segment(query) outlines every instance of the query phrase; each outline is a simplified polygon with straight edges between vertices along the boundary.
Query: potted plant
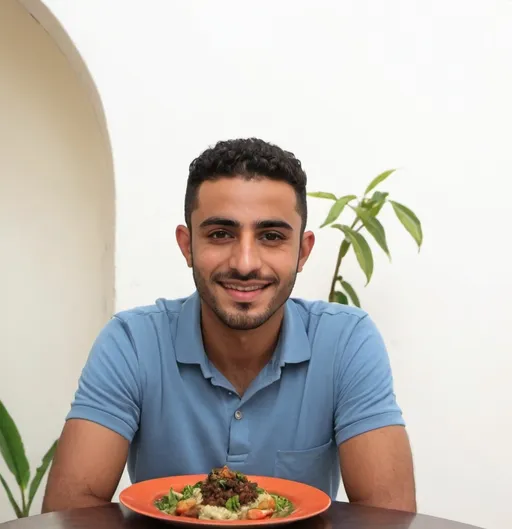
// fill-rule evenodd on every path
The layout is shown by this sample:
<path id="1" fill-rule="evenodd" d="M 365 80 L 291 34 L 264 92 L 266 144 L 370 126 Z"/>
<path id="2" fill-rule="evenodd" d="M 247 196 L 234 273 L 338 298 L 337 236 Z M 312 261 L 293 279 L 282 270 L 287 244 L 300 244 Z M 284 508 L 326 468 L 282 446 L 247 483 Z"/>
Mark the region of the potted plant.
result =
<path id="1" fill-rule="evenodd" d="M 341 231 L 344 236 L 339 249 L 328 298 L 332 302 L 347 304 L 352 303 L 360 308 L 360 300 L 354 288 L 340 273 L 341 262 L 352 247 L 358 262 L 366 278 L 366 285 L 370 282 L 374 267 L 373 253 L 369 244 L 362 232 L 364 229 L 371 236 L 386 255 L 391 259 L 384 228 L 381 222 L 377 218 L 383 207 L 387 204 L 391 206 L 399 221 L 416 242 L 419 251 L 423 241 L 423 236 L 421 222 L 411 209 L 400 203 L 389 199 L 389 193 L 373 190 L 380 184 L 388 178 L 397 169 L 392 169 L 383 172 L 374 178 L 366 188 L 363 196 L 359 198 L 355 195 L 346 195 L 339 197 L 329 192 L 309 192 L 309 196 L 333 201 L 326 219 L 320 227 L 330 227 Z M 351 224 L 347 224 L 336 222 L 348 206 L 354 212 L 355 218 Z"/>
<path id="2" fill-rule="evenodd" d="M 16 501 L 10 487 L 4 477 L 0 473 L 0 480 L 15 513 L 18 518 L 28 517 L 34 497 L 47 470 L 53 458 L 58 441 L 55 441 L 43 458 L 41 464 L 37 469 L 31 481 L 30 480 L 30 469 L 23 442 L 15 423 L 2 402 L 0 400 L 0 450 L 7 467 L 13 475 L 20 491 L 21 503 Z"/>

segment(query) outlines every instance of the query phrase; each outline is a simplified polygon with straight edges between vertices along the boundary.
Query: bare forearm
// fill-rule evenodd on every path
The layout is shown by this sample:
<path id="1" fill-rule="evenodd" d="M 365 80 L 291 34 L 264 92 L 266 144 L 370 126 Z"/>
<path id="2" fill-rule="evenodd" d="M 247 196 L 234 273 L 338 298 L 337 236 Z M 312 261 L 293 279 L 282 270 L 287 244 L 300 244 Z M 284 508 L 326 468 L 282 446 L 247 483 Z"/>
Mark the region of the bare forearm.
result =
<path id="1" fill-rule="evenodd" d="M 95 507 L 105 505 L 111 503 L 110 501 L 98 497 L 91 494 L 48 494 L 44 499 L 42 509 L 42 513 L 52 512 L 78 508 Z"/>
<path id="2" fill-rule="evenodd" d="M 417 513 L 417 505 L 414 497 L 408 497 L 404 498 L 374 498 L 351 500 L 351 503 L 359 505 L 403 511 L 413 513 Z"/>

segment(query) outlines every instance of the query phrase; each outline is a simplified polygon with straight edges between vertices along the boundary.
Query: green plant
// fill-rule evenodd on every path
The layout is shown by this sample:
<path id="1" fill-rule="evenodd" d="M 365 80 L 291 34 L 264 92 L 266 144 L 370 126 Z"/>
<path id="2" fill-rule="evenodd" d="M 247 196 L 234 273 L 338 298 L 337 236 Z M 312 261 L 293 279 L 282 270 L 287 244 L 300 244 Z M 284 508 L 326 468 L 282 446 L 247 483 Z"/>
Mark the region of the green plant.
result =
<path id="1" fill-rule="evenodd" d="M 375 177 L 366 188 L 363 196 L 359 198 L 355 195 L 345 195 L 340 197 L 328 192 L 309 192 L 308 196 L 334 201 L 321 228 L 328 226 L 340 230 L 344 236 L 339 248 L 338 255 L 329 293 L 328 301 L 349 304 L 349 300 L 355 305 L 360 307 L 359 297 L 350 283 L 346 281 L 340 273 L 340 267 L 343 259 L 347 254 L 350 248 L 353 248 L 358 262 L 366 278 L 366 285 L 370 282 L 374 267 L 373 253 L 366 239 L 361 233 L 364 228 L 373 238 L 391 261 L 391 257 L 386 238 L 386 234 L 383 226 L 377 217 L 385 204 L 390 204 L 399 221 L 416 242 L 419 251 L 423 241 L 423 236 L 421 222 L 411 209 L 398 202 L 388 199 L 389 193 L 374 190 L 378 185 L 389 177 L 397 169 L 392 169 L 384 172 Z M 355 218 L 350 225 L 335 223 L 347 206 L 354 212 Z"/>
<path id="2" fill-rule="evenodd" d="M 30 470 L 23 443 L 21 437 L 14 421 L 1 401 L 0 402 L 0 450 L 7 467 L 14 476 L 20 490 L 21 496 L 21 506 L 16 502 L 12 492 L 3 476 L 0 473 L 0 480 L 6 492 L 8 498 L 18 518 L 21 518 L 29 516 L 31 506 L 40 484 L 53 458 L 58 441 L 55 441 L 43 458 L 41 464 L 37 469 L 31 483 L 30 480 Z"/>

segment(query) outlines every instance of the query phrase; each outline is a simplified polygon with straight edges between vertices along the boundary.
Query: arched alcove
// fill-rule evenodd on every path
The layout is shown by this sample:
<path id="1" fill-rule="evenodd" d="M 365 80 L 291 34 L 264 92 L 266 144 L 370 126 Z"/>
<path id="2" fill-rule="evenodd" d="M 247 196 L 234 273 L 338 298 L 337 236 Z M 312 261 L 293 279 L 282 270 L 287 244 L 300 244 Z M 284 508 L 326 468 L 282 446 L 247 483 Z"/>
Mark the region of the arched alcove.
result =
<path id="1" fill-rule="evenodd" d="M 112 314 L 114 303 L 114 273 L 115 199 L 111 149 L 100 101 L 92 80 L 70 40 L 40 1 L 2 0 L 0 4 L 0 221 L 1 260 L 0 291 L 2 295 L 0 322 L 0 397 L 19 426 L 33 472 L 52 441 L 59 435 L 80 374 L 92 342 L 100 329 Z M 0 492 L 0 522 L 15 517 L 2 488 Z M 33 513 L 39 512 L 43 486 L 33 506 Z M 0 458 L 0 473 L 14 483 Z"/>

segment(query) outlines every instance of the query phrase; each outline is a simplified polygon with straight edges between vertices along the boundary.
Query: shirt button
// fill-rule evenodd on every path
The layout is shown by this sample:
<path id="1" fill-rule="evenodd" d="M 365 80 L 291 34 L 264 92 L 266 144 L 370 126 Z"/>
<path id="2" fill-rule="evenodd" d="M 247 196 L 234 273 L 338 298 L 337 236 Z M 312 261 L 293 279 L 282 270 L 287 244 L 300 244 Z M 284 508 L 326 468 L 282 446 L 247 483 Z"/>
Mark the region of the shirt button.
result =
<path id="1" fill-rule="evenodd" d="M 237 410 L 234 415 L 235 419 L 239 420 L 242 419 L 243 415 L 241 411 L 239 410 Z"/>

